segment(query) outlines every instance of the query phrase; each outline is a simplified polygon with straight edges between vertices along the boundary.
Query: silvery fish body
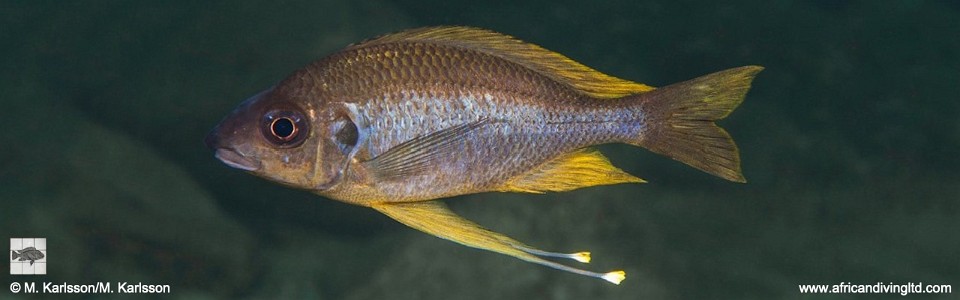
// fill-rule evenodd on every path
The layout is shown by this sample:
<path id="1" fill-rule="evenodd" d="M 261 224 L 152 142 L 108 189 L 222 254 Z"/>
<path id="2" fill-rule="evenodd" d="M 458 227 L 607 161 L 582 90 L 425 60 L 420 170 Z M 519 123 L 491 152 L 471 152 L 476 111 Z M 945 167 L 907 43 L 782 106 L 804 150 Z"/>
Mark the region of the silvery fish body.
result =
<path id="1" fill-rule="evenodd" d="M 401 85 L 381 90 L 382 94 L 365 93 L 356 97 L 362 100 L 347 104 L 359 111 L 360 136 L 367 136 L 357 158 L 364 160 L 378 157 L 404 142 L 457 126 L 476 126 L 459 135 L 440 153 L 430 158 L 429 170 L 392 175 L 376 181 L 377 191 L 360 191 L 349 188 L 335 188 L 328 193 L 356 203 L 374 199 L 381 201 L 406 201 L 429 200 L 457 195 L 497 190 L 510 180 L 562 154 L 587 146 L 618 141 L 639 136 L 643 128 L 643 110 L 627 110 L 624 101 L 612 100 L 600 102 L 553 83 L 548 78 L 516 66 L 501 66 L 503 74 L 476 72 L 472 70 L 447 67 L 449 71 L 468 74 L 474 81 L 414 89 Z M 390 46 L 394 52 L 414 52 L 416 45 Z M 423 49 L 441 57 L 446 49 Z M 514 82 L 508 86 L 497 81 Z M 432 56 L 421 56 L 428 61 Z M 527 92 L 546 91 L 539 94 Z M 417 80 L 437 80 L 425 78 Z"/>
<path id="2" fill-rule="evenodd" d="M 541 259 L 545 257 L 565 257 L 583 261 L 585 253 L 563 254 L 542 251 L 484 229 L 453 214 L 435 199 L 481 192 L 558 192 L 598 185 L 643 181 L 617 168 L 590 146 L 616 142 L 637 145 L 728 180 L 743 182 L 737 149 L 730 136 L 713 122 L 726 116 L 741 102 L 755 74 L 763 68 L 754 66 L 735 68 L 657 89 L 646 85 L 608 76 L 540 47 L 489 31 L 463 27 L 437 27 L 411 30 L 358 43 L 302 68 L 271 88 L 245 101 L 213 131 L 206 141 L 224 163 L 265 178 L 345 202 L 371 207 L 409 226 L 466 245 L 511 255 L 525 260 L 618 283 L 623 272 L 592 273 Z"/>

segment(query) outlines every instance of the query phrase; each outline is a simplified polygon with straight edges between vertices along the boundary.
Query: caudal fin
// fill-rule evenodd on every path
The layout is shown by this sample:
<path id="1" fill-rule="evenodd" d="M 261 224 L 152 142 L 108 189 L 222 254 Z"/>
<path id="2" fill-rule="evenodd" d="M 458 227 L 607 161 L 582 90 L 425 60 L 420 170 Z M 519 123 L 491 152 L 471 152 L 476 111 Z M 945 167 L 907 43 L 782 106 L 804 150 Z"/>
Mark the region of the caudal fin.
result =
<path id="1" fill-rule="evenodd" d="M 713 122 L 730 114 L 743 100 L 755 75 L 764 68 L 759 66 L 743 66 L 714 73 L 694 79 L 660 88 L 637 96 L 646 99 L 643 103 L 646 116 L 646 129 L 638 139 L 629 143 L 644 147 L 656 153 L 664 155 L 711 174 L 734 182 L 746 182 L 741 172 L 738 148 L 728 133 Z"/>
<path id="2" fill-rule="evenodd" d="M 18 253 L 14 250 L 11 250 L 11 260 L 15 260 L 19 257 Z"/>

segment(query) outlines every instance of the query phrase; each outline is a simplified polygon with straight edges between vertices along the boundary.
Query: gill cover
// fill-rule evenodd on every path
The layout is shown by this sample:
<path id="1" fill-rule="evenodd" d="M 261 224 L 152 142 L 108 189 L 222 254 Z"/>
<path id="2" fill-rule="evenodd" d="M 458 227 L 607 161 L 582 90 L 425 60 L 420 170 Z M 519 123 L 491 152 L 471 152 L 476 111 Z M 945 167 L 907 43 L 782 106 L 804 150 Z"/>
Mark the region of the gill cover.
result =
<path id="1" fill-rule="evenodd" d="M 325 119 L 330 121 L 322 123 L 325 129 L 321 134 L 317 147 L 317 161 L 315 165 L 314 179 L 317 184 L 316 189 L 320 191 L 331 189 L 343 181 L 344 176 L 349 170 L 350 163 L 354 161 L 357 153 L 367 141 L 369 124 L 366 118 L 360 112 L 357 106 L 351 103 L 335 103 L 330 106 Z"/>

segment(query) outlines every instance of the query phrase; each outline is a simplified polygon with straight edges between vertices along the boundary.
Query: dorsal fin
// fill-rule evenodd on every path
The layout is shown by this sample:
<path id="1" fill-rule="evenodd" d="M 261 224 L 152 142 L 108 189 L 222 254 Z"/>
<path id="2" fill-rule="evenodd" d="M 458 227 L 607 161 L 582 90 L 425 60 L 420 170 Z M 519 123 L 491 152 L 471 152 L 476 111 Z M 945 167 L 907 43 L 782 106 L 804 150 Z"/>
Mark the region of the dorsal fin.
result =
<path id="1" fill-rule="evenodd" d="M 646 182 L 641 179 L 627 173 L 611 164 L 609 160 L 597 150 L 586 148 L 562 155 L 535 168 L 528 172 L 510 180 L 496 190 L 503 192 L 525 192 L 530 193 L 561 192 L 592 186 L 625 183 L 641 183 Z"/>
<path id="2" fill-rule="evenodd" d="M 607 75 L 570 59 L 560 54 L 533 44 L 527 43 L 510 36 L 483 29 L 468 27 L 444 26 L 413 29 L 383 36 L 352 45 L 346 49 L 353 49 L 397 42 L 421 42 L 461 47 L 493 55 L 524 66 L 565 84 L 589 96 L 602 99 L 617 98 L 632 94 L 646 92 L 654 89 L 653 87 Z"/>

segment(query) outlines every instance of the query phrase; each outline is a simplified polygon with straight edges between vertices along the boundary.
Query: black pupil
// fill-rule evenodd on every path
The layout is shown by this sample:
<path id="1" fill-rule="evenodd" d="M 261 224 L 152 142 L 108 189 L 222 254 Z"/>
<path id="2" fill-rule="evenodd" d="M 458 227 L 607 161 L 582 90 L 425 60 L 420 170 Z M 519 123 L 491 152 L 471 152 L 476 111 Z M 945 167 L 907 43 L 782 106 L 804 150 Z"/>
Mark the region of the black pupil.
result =
<path id="1" fill-rule="evenodd" d="M 284 139 L 289 139 L 294 132 L 295 128 L 293 121 L 288 118 L 279 118 L 273 122 L 272 127 L 272 132 L 278 137 Z"/>

